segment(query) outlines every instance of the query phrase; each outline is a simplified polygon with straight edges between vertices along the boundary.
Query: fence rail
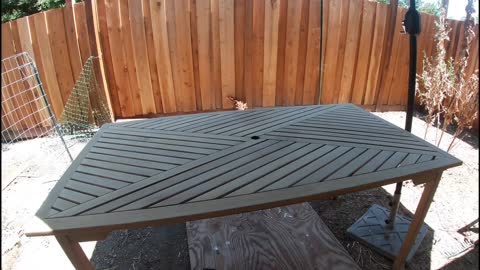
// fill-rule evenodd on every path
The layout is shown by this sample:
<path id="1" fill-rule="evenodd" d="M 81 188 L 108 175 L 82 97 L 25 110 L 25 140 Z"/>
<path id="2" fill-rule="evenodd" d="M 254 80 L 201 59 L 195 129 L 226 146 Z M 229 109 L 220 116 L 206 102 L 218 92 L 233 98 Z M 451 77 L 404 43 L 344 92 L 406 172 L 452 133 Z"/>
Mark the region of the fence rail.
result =
<path id="1" fill-rule="evenodd" d="M 389 34 L 388 23 L 391 17 L 388 5 L 366 0 L 324 0 L 324 18 L 320 17 L 320 0 L 128 0 L 87 0 L 59 9 L 51 10 L 2 24 L 2 58 L 24 51 L 28 52 L 35 60 L 50 103 L 56 116 L 60 116 L 83 64 L 90 55 L 101 55 L 96 71 L 116 118 L 137 117 L 146 115 L 232 108 L 232 104 L 225 97 L 232 96 L 247 102 L 249 107 L 260 107 L 351 102 L 373 110 L 404 109 L 406 104 L 408 71 L 408 37 L 400 34 L 400 26 L 406 10 L 399 7 L 396 17 L 396 24 L 393 36 Z M 419 38 L 418 72 L 422 69 L 422 54 L 431 55 L 434 49 L 434 16 L 422 14 L 422 32 Z M 447 56 L 458 57 L 464 30 L 463 22 L 449 20 L 451 29 Z M 471 62 L 468 73 L 478 69 L 478 37 L 471 50 Z M 383 48 L 390 38 L 392 51 Z M 320 26 L 321 19 L 324 25 L 322 38 Z M 322 80 L 319 86 L 319 69 L 322 73 Z M 324 50 L 320 53 L 320 37 Z M 475 31 L 478 35 L 478 24 Z"/>

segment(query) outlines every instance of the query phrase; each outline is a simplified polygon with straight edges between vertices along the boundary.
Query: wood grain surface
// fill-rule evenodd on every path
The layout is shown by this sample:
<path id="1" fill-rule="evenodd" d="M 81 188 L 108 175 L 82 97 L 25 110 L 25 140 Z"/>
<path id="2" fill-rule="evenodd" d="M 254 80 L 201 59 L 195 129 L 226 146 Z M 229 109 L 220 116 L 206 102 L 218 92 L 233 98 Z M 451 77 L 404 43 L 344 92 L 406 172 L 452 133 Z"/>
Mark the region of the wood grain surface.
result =
<path id="1" fill-rule="evenodd" d="M 187 222 L 187 231 L 191 269 L 213 269 L 217 270 L 226 269 L 306 269 L 360 269 L 342 246 L 308 203 L 303 203 L 289 206 L 223 217 Z"/>

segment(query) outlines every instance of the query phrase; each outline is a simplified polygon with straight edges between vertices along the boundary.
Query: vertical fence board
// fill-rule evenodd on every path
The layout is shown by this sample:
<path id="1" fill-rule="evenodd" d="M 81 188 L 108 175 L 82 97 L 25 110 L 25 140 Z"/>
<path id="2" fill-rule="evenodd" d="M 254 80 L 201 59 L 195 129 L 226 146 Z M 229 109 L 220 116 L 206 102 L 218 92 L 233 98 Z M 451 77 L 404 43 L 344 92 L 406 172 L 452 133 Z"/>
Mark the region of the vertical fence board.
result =
<path id="1" fill-rule="evenodd" d="M 356 0 L 352 0 L 349 2 L 348 17 L 348 22 L 347 37 L 345 41 L 345 53 L 343 61 L 343 71 L 340 79 L 339 80 L 339 92 L 338 103 L 349 103 L 351 100 L 351 96 L 352 92 L 353 82 L 355 75 L 355 69 L 357 61 L 357 56 L 359 44 L 360 31 L 361 13 L 357 11 L 362 9 L 362 1 Z"/>
<path id="2" fill-rule="evenodd" d="M 359 54 L 357 58 L 357 63 L 355 79 L 353 84 L 352 103 L 360 105 L 363 104 L 363 100 L 365 91 L 370 59 L 369 60 L 370 53 L 372 50 L 371 43 L 372 45 L 374 22 L 375 24 L 375 11 L 376 3 L 372 2 L 363 1 L 363 5 L 362 18 L 360 38 L 359 44 Z"/>
<path id="3" fill-rule="evenodd" d="M 103 77 L 104 83 L 108 84 L 109 90 L 109 94 L 106 95 L 112 107 L 114 114 L 118 114 L 121 112 L 118 92 L 117 85 L 115 81 L 115 77 L 113 67 L 112 57 L 109 42 L 108 25 L 106 15 L 106 5 L 105 0 L 96 0 L 97 17 L 97 31 L 100 31 L 96 36 L 97 46 L 102 53 L 102 56 L 97 60 L 101 65 L 101 70 Z"/>
<path id="4" fill-rule="evenodd" d="M 303 105 L 303 94 L 305 71 L 308 37 L 308 27 L 310 0 L 304 0 L 302 3 L 301 13 L 301 17 L 299 33 L 298 59 L 297 66 L 296 82 L 294 102 L 295 105 Z"/>
<path id="5" fill-rule="evenodd" d="M 58 81 L 63 103 L 66 104 L 74 85 L 74 80 L 69 58 L 69 54 L 66 39 L 65 29 L 62 9 L 55 9 L 45 12 L 46 16 L 48 28 L 48 33 L 55 73 Z"/>
<path id="6" fill-rule="evenodd" d="M 171 113 L 177 111 L 174 85 L 173 80 L 172 67 L 170 59 L 169 45 L 167 25 L 166 8 L 165 0 L 158 0 L 154 1 L 150 1 L 152 20 L 152 27 L 156 61 L 160 82 L 161 93 L 163 108 L 164 113 Z"/>
<path id="7" fill-rule="evenodd" d="M 127 66 L 126 67 L 128 71 L 129 81 L 130 84 L 128 88 L 132 97 L 133 109 L 136 115 L 142 115 L 142 108 L 141 97 L 137 78 L 137 70 L 135 66 L 133 42 L 130 22 L 129 15 L 129 10 L 128 1 L 118 0 L 120 13 L 121 27 L 122 45 L 124 46 Z"/>
<path id="8" fill-rule="evenodd" d="M 55 67 L 51 50 L 50 45 L 47 28 L 45 13 L 41 13 L 33 16 L 39 46 L 40 56 L 42 59 L 42 67 L 40 68 L 44 70 L 45 78 L 45 82 L 47 83 L 48 87 L 45 88 L 47 96 L 54 112 L 58 119 L 63 111 L 64 105 L 60 91 L 59 83 L 55 74 Z"/>
<path id="9" fill-rule="evenodd" d="M 147 55 L 149 67 L 151 83 L 152 87 L 152 93 L 154 98 L 155 110 L 156 113 L 163 113 L 163 108 L 161 92 L 160 88 L 158 71 L 155 58 L 155 52 L 153 36 L 152 20 L 151 15 L 149 0 L 144 0 L 142 4 L 144 16 L 145 34 L 147 46 Z"/>
<path id="10" fill-rule="evenodd" d="M 262 96 L 263 86 L 263 64 L 264 56 L 263 58 L 264 36 L 265 12 L 265 0 L 254 0 L 253 7 L 253 52 L 252 73 L 253 89 L 253 100 L 252 107 L 261 107 L 263 95 Z"/>
<path id="11" fill-rule="evenodd" d="M 210 5 L 210 0 L 197 0 L 196 4 L 197 28 L 198 61 L 199 69 L 199 85 L 201 94 L 202 108 L 205 110 L 211 110 L 215 109 L 215 103 L 214 94 L 212 90 L 212 77 L 213 73 L 212 52 L 211 26 Z"/>
<path id="12" fill-rule="evenodd" d="M 237 99 L 241 100 L 245 100 L 244 81 L 244 55 L 245 33 L 244 29 L 245 23 L 245 1 L 249 0 L 235 0 L 234 3 L 234 22 L 235 56 L 235 95 Z"/>
<path id="13" fill-rule="evenodd" d="M 198 48 L 198 42 L 197 23 L 197 19 L 196 10 L 197 0 L 189 0 L 189 5 L 190 25 L 191 33 L 192 55 L 193 68 L 194 78 L 195 96 L 196 106 L 196 110 L 200 111 L 203 110 L 202 101 L 199 78 L 199 71 Z"/>
<path id="14" fill-rule="evenodd" d="M 365 97 L 363 104 L 366 105 L 374 105 L 375 103 L 376 92 L 378 91 L 377 86 L 377 81 L 379 80 L 381 55 L 383 50 L 383 43 L 385 31 L 385 27 L 387 23 L 387 17 L 382 15 L 387 13 L 387 6 L 382 4 L 377 3 L 376 8 L 375 24 L 374 29 L 374 34 L 372 43 L 372 47 L 376 49 L 372 50 L 371 49 L 369 69 L 368 72 L 366 88 Z"/>
<path id="15" fill-rule="evenodd" d="M 133 54 L 137 78 L 142 109 L 142 115 L 151 114 L 156 112 L 152 87 L 151 77 L 150 73 L 145 31 L 143 18 L 142 5 L 141 1 L 133 0 L 129 0 L 129 10 L 133 49 Z"/>
<path id="16" fill-rule="evenodd" d="M 226 98 L 235 95 L 235 64 L 234 23 L 234 4 L 233 0 L 224 0 L 219 2 L 219 25 L 221 61 L 222 97 L 223 109 L 229 109 L 233 108 L 233 103 Z"/>
<path id="17" fill-rule="evenodd" d="M 122 45 L 121 27 L 119 13 L 119 4 L 117 0 L 105 0 L 105 11 L 107 28 L 104 34 L 109 36 L 108 43 L 103 45 L 110 48 L 111 61 L 113 76 L 111 79 L 110 87 L 112 87 L 114 83 L 117 90 L 117 98 L 112 98 L 112 103 L 113 107 L 117 107 L 120 111 L 119 113 L 124 117 L 130 117 L 136 115 L 134 108 L 132 94 L 130 90 L 130 85 L 129 78 L 130 78 L 128 66 L 124 48 Z M 113 105 L 117 102 L 118 102 L 118 105 Z"/>
<path id="18" fill-rule="evenodd" d="M 81 2 L 73 5 L 73 8 L 75 17 L 75 21 L 77 40 L 80 52 L 82 66 L 86 61 L 92 54 L 90 50 L 89 42 L 89 38 L 88 34 L 85 10 L 85 2 Z"/>
<path id="19" fill-rule="evenodd" d="M 340 84 L 344 67 L 344 59 L 346 47 L 346 42 L 348 30 L 348 13 L 350 0 L 341 0 L 341 19 L 340 23 L 341 27 L 335 31 L 340 32 L 338 43 L 338 48 L 336 54 L 337 54 L 336 59 L 336 68 L 335 75 L 331 80 L 335 85 L 330 89 L 334 90 L 332 103 L 338 103 L 341 89 Z"/>
<path id="20" fill-rule="evenodd" d="M 285 86 L 284 90 L 285 90 L 284 94 L 286 98 L 286 105 L 294 105 L 295 101 L 295 95 L 297 83 L 297 74 L 299 54 L 300 32 L 301 17 L 302 11 L 302 7 L 304 0 L 300 1 L 289 1 L 287 11 L 286 39 L 285 54 L 285 70 L 284 74 L 285 78 L 284 82 Z"/>
<path id="21" fill-rule="evenodd" d="M 72 4 L 67 4 L 63 10 L 66 38 L 71 65 L 75 81 L 78 79 L 83 65 L 82 65 L 78 43 L 76 37 L 76 30 L 74 18 L 74 13 Z"/>
<path id="22" fill-rule="evenodd" d="M 315 104 L 315 98 L 319 82 L 320 52 L 320 24 L 321 16 L 318 10 L 320 10 L 320 0 L 310 0 L 308 31 L 308 42 L 306 50 L 306 63 L 304 81 L 303 93 L 303 97 L 302 104 L 309 105 Z"/>
<path id="23" fill-rule="evenodd" d="M 223 107 L 223 102 L 221 92 L 222 85 L 221 70 L 222 69 L 221 64 L 220 38 L 219 13 L 219 0 L 211 0 L 211 23 L 212 31 L 211 29 L 212 41 L 212 53 L 213 73 L 213 87 L 212 91 L 215 102 L 215 108 L 219 109 Z"/>
<path id="24" fill-rule="evenodd" d="M 254 51 L 254 44 L 255 42 L 253 34 L 253 19 L 254 13 L 253 0 L 245 0 L 245 7 L 244 30 L 245 35 L 244 58 L 245 56 L 244 65 L 244 88 L 245 100 L 249 107 L 252 108 L 254 107 L 254 84 L 253 69 L 254 61 L 253 63 Z"/>
<path id="25" fill-rule="evenodd" d="M 408 92 L 408 83 L 409 55 L 409 40 L 408 36 L 398 34 L 397 44 L 398 42 L 398 50 L 396 56 L 397 57 L 395 67 L 393 74 L 388 103 L 390 105 L 405 105 Z M 405 14 L 405 10 L 403 8 L 398 15 L 401 18 L 403 18 Z"/>
<path id="26" fill-rule="evenodd" d="M 42 106 L 36 100 L 31 91 L 27 91 L 26 93 L 22 93 L 19 97 L 23 102 L 27 102 L 23 109 L 26 112 L 32 116 L 25 119 L 28 127 L 34 126 L 38 123 L 42 123 L 44 119 L 41 114 L 40 116 Z M 15 35 L 16 42 L 18 42 L 19 47 L 21 51 L 26 51 L 32 58 L 34 55 L 32 43 L 29 26 L 28 17 L 23 17 L 17 21 L 17 32 L 19 36 Z M 36 78 L 31 74 L 23 73 L 30 69 L 25 68 L 21 71 L 17 71 L 13 72 L 15 80 L 23 79 L 23 89 L 29 89 L 36 85 Z M 22 86 L 18 85 L 19 86 L 18 91 L 21 91 Z M 19 65 L 23 65 L 25 63 L 16 63 Z"/>
<path id="27" fill-rule="evenodd" d="M 176 46 L 175 55 L 178 60 L 176 65 L 174 68 L 179 80 L 177 81 L 176 88 L 177 106 L 179 107 L 179 111 L 187 112 L 196 110 L 195 91 L 193 70 L 192 53 L 190 37 L 190 30 L 189 15 L 187 11 L 187 4 L 186 0 L 181 0 L 177 1 L 174 1 L 174 11 L 175 29 Z"/>
<path id="28" fill-rule="evenodd" d="M 341 29 L 342 13 L 342 8 L 343 4 L 342 1 L 329 1 L 328 30 L 328 37 L 325 44 L 326 50 L 324 56 L 325 60 L 325 64 L 324 83 L 322 89 L 321 103 L 325 104 L 334 103 L 335 97 L 337 90 L 337 83 L 335 80 L 337 68 L 337 59 L 339 52 L 341 31 L 338 30 Z"/>
<path id="29" fill-rule="evenodd" d="M 285 66 L 286 39 L 288 3 L 287 0 L 280 0 L 279 5 L 279 21 L 278 46 L 276 74 L 276 93 L 275 97 L 276 105 L 278 106 L 287 105 L 287 97 L 285 94 L 285 83 L 284 85 Z"/>
<path id="30" fill-rule="evenodd" d="M 276 73 L 277 69 L 278 38 L 279 30 L 280 1 L 266 1 L 265 6 L 265 25 L 264 42 L 264 69 L 263 86 L 262 107 L 271 107 L 275 106 Z"/>

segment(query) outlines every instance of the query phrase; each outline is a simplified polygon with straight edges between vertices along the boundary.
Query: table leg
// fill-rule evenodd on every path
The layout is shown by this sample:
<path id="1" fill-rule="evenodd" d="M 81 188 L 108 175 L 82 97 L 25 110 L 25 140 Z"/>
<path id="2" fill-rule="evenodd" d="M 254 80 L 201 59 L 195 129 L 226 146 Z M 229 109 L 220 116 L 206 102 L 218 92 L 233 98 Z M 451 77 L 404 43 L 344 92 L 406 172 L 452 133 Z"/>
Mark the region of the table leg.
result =
<path id="1" fill-rule="evenodd" d="M 393 266 L 393 269 L 396 270 L 404 269 L 406 259 L 423 223 L 433 198 L 438 185 L 441 178 L 442 172 L 434 174 L 435 179 L 426 183 L 425 182 L 425 187 L 415 212 L 414 217 L 410 225 L 410 227 L 399 252 L 395 259 Z"/>
<path id="2" fill-rule="evenodd" d="M 94 269 L 88 258 L 82 249 L 78 242 L 74 241 L 67 236 L 56 236 L 56 238 L 59 243 L 70 260 L 75 268 L 75 269 L 80 270 L 94 270 Z"/>

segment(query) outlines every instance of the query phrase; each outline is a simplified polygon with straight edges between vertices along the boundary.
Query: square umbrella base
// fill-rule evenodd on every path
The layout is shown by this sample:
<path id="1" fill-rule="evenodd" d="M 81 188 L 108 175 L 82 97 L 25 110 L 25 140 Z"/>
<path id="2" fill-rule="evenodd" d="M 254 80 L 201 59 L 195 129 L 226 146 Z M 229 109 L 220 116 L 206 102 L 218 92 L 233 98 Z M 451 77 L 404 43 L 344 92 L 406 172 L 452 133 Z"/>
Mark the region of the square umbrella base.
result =
<path id="1" fill-rule="evenodd" d="M 408 231 L 412 219 L 397 214 L 394 229 L 387 228 L 386 220 L 388 219 L 390 210 L 375 204 L 347 230 L 347 233 L 355 239 L 385 256 L 390 259 L 394 260 L 399 251 Z M 415 253 L 427 232 L 427 226 L 423 224 L 412 248 L 405 261 L 408 263 Z"/>

